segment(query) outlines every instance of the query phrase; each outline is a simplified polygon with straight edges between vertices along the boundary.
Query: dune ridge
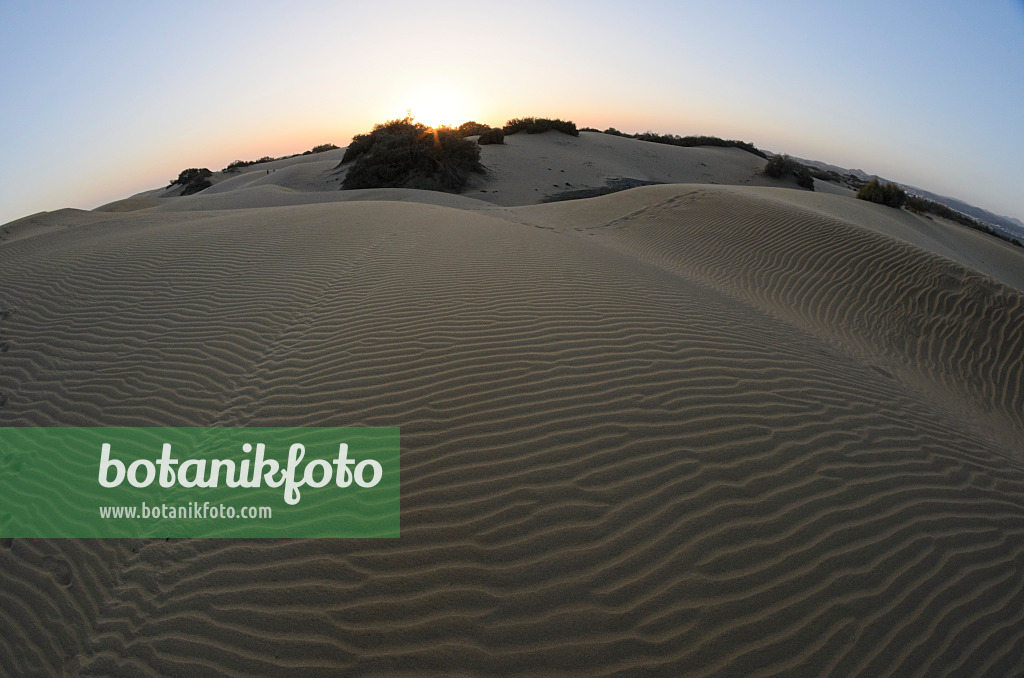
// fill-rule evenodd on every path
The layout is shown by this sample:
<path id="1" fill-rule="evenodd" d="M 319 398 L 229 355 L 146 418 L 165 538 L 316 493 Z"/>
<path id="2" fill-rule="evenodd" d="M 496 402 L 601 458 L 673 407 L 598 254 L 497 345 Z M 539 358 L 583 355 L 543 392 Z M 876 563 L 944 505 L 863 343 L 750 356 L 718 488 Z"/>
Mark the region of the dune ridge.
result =
<path id="1" fill-rule="evenodd" d="M 398 425 L 402 427 L 402 538 L 398 540 L 7 541 L 0 550 L 0 608 L 0 671 L 13 674 L 146 675 L 542 675 L 1007 675 L 1024 671 L 1024 461 L 1020 456 L 1022 296 L 1011 287 L 899 239 L 743 187 L 652 186 L 588 201 L 512 208 L 461 207 L 382 200 L 181 212 L 145 209 L 0 245 L 0 268 L 17 272 L 0 290 L 0 333 L 11 349 L 0 356 L 3 425 Z"/>

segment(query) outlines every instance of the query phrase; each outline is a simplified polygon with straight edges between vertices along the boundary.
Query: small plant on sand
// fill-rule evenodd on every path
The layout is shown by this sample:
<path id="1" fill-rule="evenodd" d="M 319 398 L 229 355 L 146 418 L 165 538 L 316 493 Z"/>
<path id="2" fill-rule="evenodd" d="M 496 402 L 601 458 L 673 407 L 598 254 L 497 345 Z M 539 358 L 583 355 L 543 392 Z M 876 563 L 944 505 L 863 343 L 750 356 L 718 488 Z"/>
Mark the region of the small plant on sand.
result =
<path id="1" fill-rule="evenodd" d="M 572 136 L 579 136 L 579 132 L 575 124 L 570 121 L 564 121 L 557 119 L 535 118 L 530 117 L 528 118 L 520 118 L 509 120 L 503 128 L 503 132 L 507 135 L 514 134 L 521 131 L 525 131 L 530 134 L 539 134 L 550 130 L 554 130 Z"/>
<path id="2" fill-rule="evenodd" d="M 505 133 L 499 129 L 490 129 L 480 134 L 478 141 L 479 145 L 487 145 L 504 144 Z"/>
<path id="3" fill-rule="evenodd" d="M 877 179 L 873 179 L 860 189 L 856 195 L 857 198 L 881 204 L 895 208 L 900 208 L 907 202 L 907 195 L 905 191 L 892 183 L 887 183 L 883 186 Z"/>
<path id="4" fill-rule="evenodd" d="M 338 168 L 352 162 L 342 184 L 343 189 L 398 187 L 457 192 L 465 188 L 471 173 L 483 173 L 484 169 L 480 162 L 480 148 L 476 142 L 462 137 L 457 130 L 449 127 L 430 128 L 409 117 L 376 125 L 370 133 L 355 135 Z"/>
<path id="5" fill-rule="evenodd" d="M 795 161 L 787 155 L 775 155 L 770 158 L 766 164 L 763 171 L 765 175 L 777 179 L 782 179 L 792 175 L 796 178 L 798 186 L 814 190 L 814 181 L 809 168 Z"/>
<path id="6" fill-rule="evenodd" d="M 213 174 L 208 168 L 190 168 L 180 172 L 178 177 L 170 182 L 169 186 L 179 185 L 183 187 L 180 195 L 184 196 L 197 193 L 212 185 L 208 178 Z"/>

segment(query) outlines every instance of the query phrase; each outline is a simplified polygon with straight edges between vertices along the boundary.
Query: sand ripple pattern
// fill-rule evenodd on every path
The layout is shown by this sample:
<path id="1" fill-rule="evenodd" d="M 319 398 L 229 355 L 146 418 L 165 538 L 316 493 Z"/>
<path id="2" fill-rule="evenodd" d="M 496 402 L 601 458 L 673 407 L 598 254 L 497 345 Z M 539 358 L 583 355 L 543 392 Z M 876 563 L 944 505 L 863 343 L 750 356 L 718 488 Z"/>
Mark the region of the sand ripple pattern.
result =
<path id="1" fill-rule="evenodd" d="M 1005 436 L 1020 433 L 1020 298 L 993 288 L 989 307 L 972 274 L 895 242 L 738 201 L 732 218 L 727 204 L 681 191 L 671 204 L 661 194 L 621 221 L 595 219 L 580 232 L 543 229 L 443 207 L 389 203 L 351 203 L 184 215 L 137 215 L 125 227 L 81 226 L 0 247 L 2 339 L 11 345 L 0 357 L 3 425 L 401 425 L 404 535 L 398 540 L 4 541 L 0 547 L 0 673 L 15 675 L 300 675 L 859 676 L 1014 675 L 1024 671 L 1024 464 Z M 901 294 L 881 294 L 895 280 L 922 320 L 919 334 L 896 332 Z M 904 372 L 879 365 L 880 346 L 892 346 L 909 366 Z M 825 227 L 839 233 L 834 250 L 817 246 L 812 234 Z"/>
<path id="2" fill-rule="evenodd" d="M 748 197 L 729 189 L 698 189 L 660 200 L 606 224 L 595 224 L 586 230 L 600 241 L 636 255 L 642 260 L 719 289 L 799 326 L 934 393 L 940 391 L 959 408 L 967 401 L 973 417 L 1023 450 L 1024 410 L 1024 295 L 1000 283 L 943 258 L 844 222 L 760 197 Z"/>

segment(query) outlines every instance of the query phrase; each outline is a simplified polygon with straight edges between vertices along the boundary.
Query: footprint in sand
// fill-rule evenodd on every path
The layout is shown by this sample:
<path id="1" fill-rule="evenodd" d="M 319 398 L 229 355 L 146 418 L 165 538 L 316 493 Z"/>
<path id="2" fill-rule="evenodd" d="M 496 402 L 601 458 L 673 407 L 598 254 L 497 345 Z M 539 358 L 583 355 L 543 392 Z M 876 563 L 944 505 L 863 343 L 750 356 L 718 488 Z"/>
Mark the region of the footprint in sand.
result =
<path id="1" fill-rule="evenodd" d="M 44 567 L 58 584 L 64 587 L 70 587 L 73 579 L 73 571 L 70 565 L 65 559 L 55 556 L 47 556 L 44 560 Z"/>

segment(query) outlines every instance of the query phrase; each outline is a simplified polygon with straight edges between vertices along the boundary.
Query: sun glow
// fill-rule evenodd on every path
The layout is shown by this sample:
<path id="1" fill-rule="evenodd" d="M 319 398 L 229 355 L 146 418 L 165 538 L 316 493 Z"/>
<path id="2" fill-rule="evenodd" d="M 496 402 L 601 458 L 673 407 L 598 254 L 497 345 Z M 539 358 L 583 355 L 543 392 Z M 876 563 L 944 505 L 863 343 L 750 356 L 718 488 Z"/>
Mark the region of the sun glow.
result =
<path id="1" fill-rule="evenodd" d="M 407 108 L 415 120 L 431 127 L 447 126 L 457 126 L 472 119 L 471 114 L 472 107 L 464 95 L 452 89 L 443 87 L 424 87 L 416 92 Z"/>

